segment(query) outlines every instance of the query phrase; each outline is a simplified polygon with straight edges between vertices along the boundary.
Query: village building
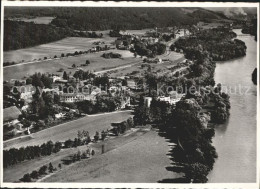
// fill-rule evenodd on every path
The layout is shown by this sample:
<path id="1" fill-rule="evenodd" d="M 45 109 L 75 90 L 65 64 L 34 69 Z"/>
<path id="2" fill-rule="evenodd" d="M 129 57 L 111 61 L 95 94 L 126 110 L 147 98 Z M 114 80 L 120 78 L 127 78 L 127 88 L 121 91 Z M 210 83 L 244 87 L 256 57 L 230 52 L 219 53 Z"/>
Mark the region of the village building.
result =
<path id="1" fill-rule="evenodd" d="M 21 80 L 17 79 L 11 79 L 10 82 L 10 84 L 15 85 L 17 83 L 18 83 L 22 85 L 26 85 L 26 80 L 23 80 L 19 79 Z"/>
<path id="2" fill-rule="evenodd" d="M 36 89 L 35 87 L 30 84 L 31 85 L 28 85 L 20 86 L 18 90 L 21 94 L 20 93 L 20 98 L 24 100 L 26 104 L 27 103 L 30 103 L 32 100 L 32 95 L 35 93 Z"/>
<path id="3" fill-rule="evenodd" d="M 87 100 L 91 101 L 95 100 L 95 96 L 93 95 L 87 95 L 80 93 L 64 93 L 60 94 L 60 101 L 63 102 L 69 103 L 70 102 L 77 102 Z"/>
<path id="4" fill-rule="evenodd" d="M 127 87 L 129 87 L 131 89 L 136 89 L 137 86 L 135 81 L 131 79 L 127 79 Z"/>

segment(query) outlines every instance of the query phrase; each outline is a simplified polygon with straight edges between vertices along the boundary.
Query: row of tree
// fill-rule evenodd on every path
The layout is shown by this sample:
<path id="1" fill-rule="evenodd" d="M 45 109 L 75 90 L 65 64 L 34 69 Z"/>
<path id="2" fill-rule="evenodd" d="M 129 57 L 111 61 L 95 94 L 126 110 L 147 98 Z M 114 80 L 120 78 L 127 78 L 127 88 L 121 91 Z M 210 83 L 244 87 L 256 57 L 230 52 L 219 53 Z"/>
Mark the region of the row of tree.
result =
<path id="1" fill-rule="evenodd" d="M 48 156 L 52 154 L 52 153 L 56 153 L 60 151 L 62 147 L 62 143 L 60 142 L 53 143 L 52 141 L 47 141 L 49 142 L 44 143 L 41 145 L 28 146 L 24 148 L 24 147 L 18 148 L 20 149 L 14 148 L 12 148 L 8 150 L 4 150 L 3 153 L 3 165 L 5 168 L 9 166 L 13 165 L 26 160 L 30 160 L 39 157 L 44 156 Z"/>
<path id="2" fill-rule="evenodd" d="M 60 151 L 63 148 L 76 148 L 76 147 L 89 144 L 91 142 L 91 138 L 88 131 L 84 130 L 80 131 L 78 131 L 77 136 L 74 140 L 69 139 L 64 141 L 62 146 L 62 142 L 58 141 L 54 143 L 51 141 L 46 142 L 41 145 L 36 145 L 32 146 L 22 147 L 18 149 L 16 148 L 12 148 L 8 150 L 4 150 L 3 153 L 3 164 L 5 168 L 12 165 L 22 162 L 22 161 L 34 159 L 38 157 L 51 155 L 52 153 L 56 153 Z M 97 141 L 101 139 L 103 140 L 107 137 L 108 133 L 108 131 L 102 131 L 101 134 L 101 138 L 99 132 L 96 132 L 95 137 L 94 135 L 94 140 Z M 131 125 L 131 128 L 133 124 L 130 119 L 126 121 L 127 125 Z"/>
<path id="3" fill-rule="evenodd" d="M 38 178 L 47 174 L 47 169 L 49 173 L 52 173 L 57 170 L 55 167 L 54 168 L 51 162 L 50 162 L 48 166 L 46 165 L 45 165 L 41 167 L 40 168 L 39 170 L 35 170 L 30 173 L 25 174 L 20 180 L 20 181 L 25 182 L 32 182 L 33 180 L 37 180 Z"/>

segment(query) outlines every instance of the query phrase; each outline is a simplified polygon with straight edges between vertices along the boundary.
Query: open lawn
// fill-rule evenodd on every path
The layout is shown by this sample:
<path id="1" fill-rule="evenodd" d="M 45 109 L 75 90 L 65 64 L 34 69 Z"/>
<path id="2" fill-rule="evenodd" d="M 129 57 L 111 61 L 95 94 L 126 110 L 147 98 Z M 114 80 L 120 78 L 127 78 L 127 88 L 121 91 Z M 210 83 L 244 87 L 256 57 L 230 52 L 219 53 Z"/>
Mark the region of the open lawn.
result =
<path id="1" fill-rule="evenodd" d="M 113 49 L 111 50 L 94 53 L 85 54 L 71 57 L 67 57 L 59 59 L 55 59 L 38 62 L 18 65 L 9 67 L 4 67 L 4 80 L 16 79 L 20 79 L 26 76 L 30 76 L 36 72 L 47 73 L 45 72 L 53 73 L 61 75 L 64 73 L 62 72 L 58 72 L 61 67 L 68 73 L 72 72 L 73 73 L 80 68 L 84 70 L 99 71 L 106 69 L 113 68 L 119 66 L 121 66 L 140 61 L 140 58 L 134 58 L 133 53 L 126 50 L 119 50 Z M 101 57 L 102 53 L 113 52 L 122 54 L 122 58 L 112 59 L 106 59 Z M 81 66 L 81 64 L 85 64 L 86 60 L 90 60 L 90 65 L 86 66 Z M 78 68 L 71 68 L 74 63 Z"/>
<path id="2" fill-rule="evenodd" d="M 88 160 L 83 160 L 70 166 L 43 180 L 42 182 L 113 182 L 148 183 L 155 183 L 159 181 L 164 181 L 164 179 L 171 179 L 178 178 L 182 175 L 171 171 L 171 161 L 167 155 L 170 149 L 173 144 L 169 143 L 155 131 L 151 131 L 143 133 L 139 132 L 133 136 L 122 141 L 114 141 L 112 145 L 116 145 L 116 148 L 101 155 L 98 155 Z M 111 145 L 105 141 L 105 147 Z"/>
<path id="3" fill-rule="evenodd" d="M 5 146 L 5 143 L 4 145 L 4 149 L 8 149 L 12 147 L 18 148 L 23 146 L 25 147 L 31 145 L 39 145 L 51 140 L 54 142 L 59 141 L 64 141 L 68 139 L 73 139 L 77 136 L 78 130 L 83 130 L 89 131 L 90 135 L 93 137 L 96 131 L 100 132 L 107 129 L 111 128 L 111 123 L 114 122 L 118 122 L 123 121 L 130 117 L 132 112 L 128 111 L 124 111 L 122 112 L 116 112 L 97 115 L 91 115 L 81 118 L 77 120 L 66 123 L 43 130 L 39 132 L 31 134 L 32 138 L 32 139 L 9 145 L 10 146 Z"/>
<path id="4" fill-rule="evenodd" d="M 56 54 L 59 58 L 61 55 L 61 53 L 73 53 L 76 51 L 85 51 L 90 49 L 91 48 L 97 46 L 92 43 L 99 41 L 103 41 L 109 46 L 115 39 L 108 36 L 101 38 L 90 38 L 74 37 L 70 37 L 54 42 L 33 47 L 23 49 L 8 51 L 4 52 L 4 62 L 10 61 L 9 62 L 15 61 L 16 62 L 20 62 L 23 60 L 26 62 L 41 58 L 42 59 L 45 57 L 49 57 L 53 58 Z"/>

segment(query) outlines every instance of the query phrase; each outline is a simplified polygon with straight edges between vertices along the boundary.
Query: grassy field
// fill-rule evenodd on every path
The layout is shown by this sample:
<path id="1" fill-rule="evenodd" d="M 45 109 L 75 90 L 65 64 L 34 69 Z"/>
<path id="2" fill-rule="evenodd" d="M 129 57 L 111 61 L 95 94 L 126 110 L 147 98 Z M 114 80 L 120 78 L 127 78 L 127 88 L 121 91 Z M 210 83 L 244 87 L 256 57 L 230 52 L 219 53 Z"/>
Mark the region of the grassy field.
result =
<path id="1" fill-rule="evenodd" d="M 42 59 L 45 57 L 51 57 L 53 58 L 56 54 L 59 58 L 62 52 L 63 53 L 73 53 L 76 51 L 85 51 L 91 48 L 97 46 L 92 43 L 99 41 L 103 41 L 108 45 L 116 39 L 108 36 L 107 36 L 103 38 L 90 38 L 74 37 L 70 37 L 54 42 L 33 47 L 23 49 L 8 51 L 4 52 L 4 62 L 11 61 L 19 62 L 23 60 L 26 62 L 41 58 Z"/>
<path id="2" fill-rule="evenodd" d="M 78 130 L 84 130 L 82 129 L 89 131 L 90 135 L 93 136 L 97 130 L 99 133 L 100 131 L 105 130 L 110 128 L 112 122 L 118 122 L 123 121 L 130 117 L 132 112 L 128 111 L 124 111 L 126 112 L 117 112 L 98 115 L 93 115 L 87 116 L 77 120 L 63 124 L 32 134 L 32 139 L 13 144 L 5 147 L 4 149 L 8 149 L 12 147 L 18 148 L 23 146 L 25 147 L 29 145 L 39 145 L 44 143 L 49 140 L 52 140 L 53 142 L 58 141 L 64 141 L 68 139 L 73 139 L 78 136 L 77 135 Z"/>
<path id="3" fill-rule="evenodd" d="M 165 138 L 159 136 L 156 130 L 144 133 L 138 132 L 135 135 L 128 138 L 123 138 L 124 140 L 119 139 L 110 144 L 105 143 L 105 147 L 111 145 L 116 145 L 115 149 L 107 152 L 104 154 L 95 156 L 94 158 L 88 160 L 84 160 L 65 168 L 59 172 L 43 180 L 42 182 L 107 182 L 114 182 L 121 183 L 119 182 L 142 183 L 155 183 L 167 179 L 172 179 L 180 177 L 180 174 L 169 171 L 169 168 L 171 161 L 167 155 L 166 156 L 172 145 L 165 140 Z"/>
<path id="4" fill-rule="evenodd" d="M 24 18 L 20 17 L 22 18 L 9 18 L 10 20 L 19 21 L 30 22 L 34 22 L 36 24 L 48 24 L 55 18 L 53 17 L 42 17 L 28 18 Z"/>
<path id="5" fill-rule="evenodd" d="M 164 59 L 168 59 L 171 60 L 161 64 L 150 63 L 152 64 L 150 64 L 152 67 L 152 71 L 155 72 L 167 71 L 168 70 L 167 66 L 173 66 L 185 59 L 183 54 L 171 51 L 166 53 L 163 55 L 157 57 Z M 133 75 L 144 75 L 144 74 L 147 69 L 147 67 L 145 68 L 141 68 L 141 64 L 136 64 L 136 65 L 118 70 L 112 71 L 110 74 L 111 77 L 119 77 L 127 75 L 137 71 L 139 72 Z"/>
<path id="6" fill-rule="evenodd" d="M 45 72 L 53 73 L 61 75 L 64 73 L 62 72 L 58 72 L 61 67 L 68 73 L 70 72 L 74 73 L 78 68 L 85 70 L 100 71 L 104 69 L 113 68 L 119 66 L 125 65 L 140 60 L 140 58 L 135 58 L 131 52 L 124 50 L 110 50 L 101 52 L 86 54 L 81 55 L 72 57 L 67 57 L 60 59 L 55 59 L 51 60 L 19 65 L 10 67 L 4 67 L 4 80 L 8 81 L 11 79 L 19 79 L 33 74 L 36 72 L 47 73 Z M 106 59 L 100 56 L 105 52 L 116 52 L 121 54 L 123 58 L 117 59 Z M 86 60 L 90 60 L 90 65 L 83 67 L 79 66 L 82 64 L 85 64 Z M 73 63 L 74 64 L 79 67 L 76 68 L 72 68 Z"/>

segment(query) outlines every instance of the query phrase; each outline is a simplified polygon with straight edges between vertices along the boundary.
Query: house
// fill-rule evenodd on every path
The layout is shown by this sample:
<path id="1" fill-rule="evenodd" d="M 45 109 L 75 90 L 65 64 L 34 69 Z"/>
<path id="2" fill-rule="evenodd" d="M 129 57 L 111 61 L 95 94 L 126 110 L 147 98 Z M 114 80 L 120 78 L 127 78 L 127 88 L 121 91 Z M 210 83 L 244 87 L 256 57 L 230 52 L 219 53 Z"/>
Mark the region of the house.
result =
<path id="1" fill-rule="evenodd" d="M 130 97 L 128 96 L 126 97 L 124 97 L 121 101 L 120 109 L 125 109 L 126 107 L 130 107 L 131 106 L 130 101 Z"/>
<path id="2" fill-rule="evenodd" d="M 15 85 L 16 81 L 17 82 L 23 85 L 26 85 L 26 80 L 25 80 L 11 79 L 10 82 L 10 84 Z"/>
<path id="3" fill-rule="evenodd" d="M 62 78 L 58 76 L 54 76 L 52 77 L 53 79 L 53 83 L 59 80 L 62 80 Z"/>
<path id="4" fill-rule="evenodd" d="M 63 102 L 77 102 L 87 100 L 95 100 L 95 97 L 92 95 L 87 95 L 80 93 L 74 94 L 76 93 L 64 93 L 60 95 L 60 101 Z"/>
<path id="5" fill-rule="evenodd" d="M 36 90 L 36 88 L 30 84 L 31 85 L 27 85 L 21 86 L 19 88 L 20 94 L 21 92 L 20 98 L 22 99 L 27 103 L 31 102 L 32 98 L 32 96 Z"/>
<path id="6" fill-rule="evenodd" d="M 49 89 L 51 88 L 46 88 L 42 89 L 42 92 L 48 93 L 47 92 L 59 94 L 59 89 L 57 88 Z"/>
<path id="7" fill-rule="evenodd" d="M 58 119 L 62 118 L 66 115 L 63 113 L 57 113 L 59 114 L 55 114 L 55 118 Z"/>
<path id="8" fill-rule="evenodd" d="M 152 101 L 152 97 L 144 97 L 144 103 L 148 109 L 150 106 Z"/>
<path id="9" fill-rule="evenodd" d="M 135 81 L 133 80 L 128 79 L 127 82 L 127 87 L 129 87 L 131 89 L 136 89 L 137 86 Z"/>

